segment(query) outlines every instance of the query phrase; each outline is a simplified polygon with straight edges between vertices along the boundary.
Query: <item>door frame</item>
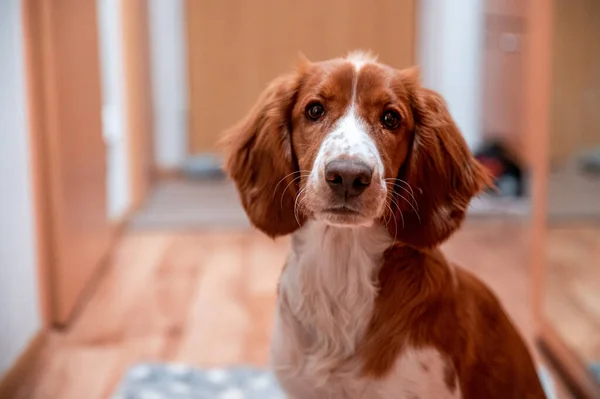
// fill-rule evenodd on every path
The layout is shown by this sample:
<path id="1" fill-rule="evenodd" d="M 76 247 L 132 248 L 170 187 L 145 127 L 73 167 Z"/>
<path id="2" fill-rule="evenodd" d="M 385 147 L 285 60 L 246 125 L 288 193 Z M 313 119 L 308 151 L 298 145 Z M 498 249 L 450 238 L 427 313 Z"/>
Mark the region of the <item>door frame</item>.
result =
<path id="1" fill-rule="evenodd" d="M 549 169 L 549 135 L 551 95 L 553 15 L 553 0 L 533 0 L 529 2 L 527 11 L 529 40 L 527 50 L 525 69 L 525 131 L 530 133 L 527 151 L 530 155 L 533 175 L 532 200 L 532 237 L 531 246 L 532 280 L 532 299 L 538 343 L 542 351 L 553 364 L 571 390 L 581 398 L 590 399 L 597 398 L 600 394 L 598 385 L 588 371 L 584 364 L 562 339 L 544 315 L 544 284 L 546 272 L 547 190 L 547 177 Z"/>
<path id="2" fill-rule="evenodd" d="M 151 63 L 150 21 L 149 10 L 150 4 L 149 0 L 128 0 L 121 2 L 121 18 L 123 37 L 123 75 L 125 79 L 124 97 L 126 126 L 125 135 L 128 142 L 129 170 L 129 179 L 131 198 L 129 211 L 124 218 L 123 223 L 129 219 L 132 213 L 143 205 L 155 180 L 154 147 L 153 92 L 152 88 Z"/>
<path id="3" fill-rule="evenodd" d="M 55 38 L 51 35 L 52 19 L 51 12 L 53 0 L 21 0 L 23 26 L 24 54 L 26 73 L 29 141 L 32 166 L 32 183 L 36 237 L 37 269 L 40 315 L 44 329 L 63 324 L 55 310 L 54 274 L 56 253 L 55 221 L 52 212 L 52 194 L 58 183 L 49 154 L 56 142 L 57 111 L 54 105 L 56 94 L 56 82 L 52 50 Z M 150 168 L 141 168 L 142 162 L 152 162 L 152 131 L 141 132 L 138 124 L 132 126 L 128 123 L 125 135 L 132 144 L 146 141 L 147 146 L 142 149 L 129 147 L 132 154 L 129 167 L 131 191 L 133 195 L 130 208 L 123 218 L 110 223 L 110 240 L 104 259 L 86 283 L 86 287 L 79 296 L 69 321 L 73 320 L 98 281 L 107 263 L 108 258 L 133 211 L 143 203 L 152 183 Z M 147 0 L 139 0 L 132 6 L 128 0 L 122 5 L 123 13 L 124 48 L 127 56 L 123 66 L 127 78 L 138 82 L 143 80 L 139 74 L 150 68 L 149 59 L 141 69 L 138 57 L 143 50 L 135 47 L 139 44 L 140 33 L 147 29 L 148 18 L 139 18 L 134 7 L 146 4 Z M 135 94 L 126 98 L 126 117 L 138 122 L 141 115 L 151 118 L 151 108 L 145 109 L 134 91 L 135 87 L 128 83 L 125 90 Z M 94 1 L 94 7 L 97 12 L 97 5 Z"/>
<path id="4" fill-rule="evenodd" d="M 47 34 L 48 26 L 46 19 L 49 6 L 46 1 L 22 0 L 22 10 L 27 89 L 27 98 L 29 126 L 30 158 L 32 165 L 32 186 L 34 202 L 34 214 L 36 237 L 38 282 L 40 310 L 43 327 L 47 329 L 53 325 L 52 260 L 54 256 L 51 236 L 52 220 L 50 209 L 50 195 L 51 185 L 50 178 L 47 168 L 49 162 L 47 151 L 48 145 L 47 140 L 48 134 L 47 119 L 49 111 L 47 105 L 46 91 L 53 83 L 52 74 L 48 72 L 47 50 L 50 40 Z"/>

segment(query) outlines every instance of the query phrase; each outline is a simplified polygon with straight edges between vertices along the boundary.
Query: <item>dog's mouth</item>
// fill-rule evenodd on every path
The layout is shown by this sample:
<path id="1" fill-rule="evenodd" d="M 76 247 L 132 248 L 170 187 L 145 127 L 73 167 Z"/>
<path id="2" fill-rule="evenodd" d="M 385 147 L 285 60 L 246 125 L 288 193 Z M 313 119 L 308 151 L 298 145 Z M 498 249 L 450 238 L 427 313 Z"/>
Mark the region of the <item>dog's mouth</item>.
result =
<path id="1" fill-rule="evenodd" d="M 350 227 L 371 224 L 372 220 L 363 213 L 352 207 L 344 205 L 344 206 L 329 207 L 324 209 L 318 213 L 317 218 L 324 221 L 329 224 L 337 226 L 346 226 Z"/>
<path id="2" fill-rule="evenodd" d="M 361 194 L 344 198 L 329 187 L 319 182 L 316 184 L 309 181 L 308 186 L 303 192 L 303 196 L 299 202 L 310 217 L 330 225 L 347 227 L 370 226 L 380 218 L 385 208 L 386 191 L 385 186 L 378 184 L 373 184 Z"/>
<path id="3" fill-rule="evenodd" d="M 328 213 L 333 215 L 346 216 L 359 216 L 363 215 L 359 211 L 347 206 L 342 206 L 338 207 L 334 207 L 328 208 L 323 211 L 323 213 Z"/>

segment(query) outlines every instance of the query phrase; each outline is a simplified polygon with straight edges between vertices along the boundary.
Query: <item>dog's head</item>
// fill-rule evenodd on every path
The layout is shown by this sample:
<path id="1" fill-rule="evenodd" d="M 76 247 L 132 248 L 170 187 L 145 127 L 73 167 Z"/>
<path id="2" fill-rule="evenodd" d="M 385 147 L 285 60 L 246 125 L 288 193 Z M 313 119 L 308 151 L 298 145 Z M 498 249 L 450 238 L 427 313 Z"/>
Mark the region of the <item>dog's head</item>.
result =
<path id="1" fill-rule="evenodd" d="M 312 218 L 333 225 L 351 227 L 383 223 L 387 225 L 391 236 L 413 246 L 434 246 L 447 238 L 461 223 L 471 198 L 490 182 L 481 166 L 475 161 L 441 97 L 433 91 L 421 87 L 415 69 L 397 70 L 381 64 L 367 54 L 355 52 L 346 58 L 317 63 L 301 60 L 296 71 L 273 81 L 262 94 L 251 112 L 226 135 L 227 152 L 226 169 L 237 185 L 243 205 L 253 224 L 270 236 L 287 235 Z"/>

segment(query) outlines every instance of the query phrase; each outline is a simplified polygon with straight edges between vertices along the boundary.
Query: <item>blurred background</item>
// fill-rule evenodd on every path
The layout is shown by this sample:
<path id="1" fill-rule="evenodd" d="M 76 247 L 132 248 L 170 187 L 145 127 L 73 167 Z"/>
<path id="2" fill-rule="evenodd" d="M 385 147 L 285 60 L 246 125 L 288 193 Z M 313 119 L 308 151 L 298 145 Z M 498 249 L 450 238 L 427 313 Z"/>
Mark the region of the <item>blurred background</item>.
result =
<path id="1" fill-rule="evenodd" d="M 600 3 L 594 0 L 302 0 L 0 0 L 0 345 L 0 398 L 193 398 L 203 389 L 202 378 L 225 386 L 224 398 L 241 399 L 244 392 L 227 387 L 230 366 L 249 366 L 255 374 L 267 368 L 277 278 L 286 256 L 288 239 L 269 240 L 250 228 L 234 189 L 220 169 L 221 159 L 215 145 L 223 131 L 246 113 L 268 81 L 292 68 L 299 51 L 314 61 L 342 56 L 354 49 L 372 50 L 382 62 L 401 69 L 419 63 L 424 85 L 441 92 L 473 152 L 495 177 L 498 189 L 474 199 L 466 225 L 443 246 L 448 256 L 474 272 L 494 289 L 550 377 L 559 398 L 600 398 L 600 22 Z M 256 374 L 254 389 L 268 389 L 274 384 L 267 375 Z"/>

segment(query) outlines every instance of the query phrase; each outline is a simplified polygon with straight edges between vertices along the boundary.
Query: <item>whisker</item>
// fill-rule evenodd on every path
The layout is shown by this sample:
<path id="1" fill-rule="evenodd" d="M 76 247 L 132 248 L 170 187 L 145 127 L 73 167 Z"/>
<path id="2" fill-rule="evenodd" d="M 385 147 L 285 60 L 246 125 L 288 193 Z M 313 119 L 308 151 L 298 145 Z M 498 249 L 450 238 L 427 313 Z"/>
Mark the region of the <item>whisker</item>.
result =
<path id="1" fill-rule="evenodd" d="M 284 189 L 281 196 L 280 201 L 280 208 L 283 208 L 283 198 L 285 194 L 285 193 L 292 183 L 293 184 L 296 180 L 301 179 L 303 178 L 301 177 L 305 177 L 310 176 L 305 174 L 306 175 L 301 175 L 296 177 L 289 182 Z"/>
<path id="2" fill-rule="evenodd" d="M 301 173 L 304 172 L 310 174 L 310 171 L 304 170 L 299 170 L 288 174 L 285 176 L 278 182 L 273 191 L 273 199 L 274 199 L 278 186 L 287 178 L 297 173 Z"/>
<path id="3" fill-rule="evenodd" d="M 400 213 L 402 221 L 402 227 L 404 230 L 405 226 L 405 223 L 403 214 L 400 206 L 398 202 L 393 198 L 391 198 L 391 202 L 395 205 L 396 205 L 396 207 Z"/>
<path id="4" fill-rule="evenodd" d="M 410 184 L 406 181 L 402 179 L 398 178 L 396 178 L 396 180 L 407 185 L 409 188 L 414 199 L 414 192 Z"/>
<path id="5" fill-rule="evenodd" d="M 303 187 L 296 196 L 294 203 L 294 214 L 296 221 L 300 227 L 301 224 L 299 220 L 298 213 L 298 200 L 306 191 L 306 187 Z"/>
<path id="6" fill-rule="evenodd" d="M 402 229 L 406 228 L 405 227 L 405 223 L 403 214 L 401 209 L 398 209 L 400 213 L 402 222 Z M 395 242 L 397 234 L 397 232 L 394 240 Z"/>
<path id="7" fill-rule="evenodd" d="M 388 204 L 390 203 L 393 197 L 393 191 L 389 189 L 386 195 L 386 200 L 385 204 L 389 210 L 390 211 L 390 215 L 387 220 L 386 222 L 386 226 L 391 220 L 391 214 L 393 211 L 390 205 Z"/>
<path id="8" fill-rule="evenodd" d="M 298 206 L 296 210 L 296 215 L 300 214 L 298 213 L 307 209 L 306 203 L 308 202 L 308 198 L 306 194 L 306 190 L 304 190 L 301 197 L 299 199 Z M 297 220 L 298 224 L 299 223 L 298 216 L 296 216 Z"/>
<path id="9" fill-rule="evenodd" d="M 295 171 L 291 173 L 288 174 L 281 179 L 279 181 L 276 185 L 273 191 L 273 199 L 274 199 L 277 189 L 282 182 L 287 178 L 297 173 L 301 173 L 300 169 L 299 171 Z"/>
<path id="10" fill-rule="evenodd" d="M 400 188 L 409 194 L 414 202 L 418 210 L 418 202 L 414 196 L 414 192 L 412 188 L 409 183 L 404 180 L 397 178 L 388 178 L 383 180 L 388 181 L 390 181 L 394 182 L 394 187 L 398 187 Z M 398 183 L 402 183 L 407 185 L 410 190 L 410 191 L 404 187 L 398 184 Z"/>
<path id="11" fill-rule="evenodd" d="M 392 211 L 390 207 L 389 203 L 386 202 L 384 205 L 388 211 L 388 213 L 390 216 L 384 219 L 384 223 L 387 228 L 389 225 L 390 220 L 391 222 L 391 217 Z"/>
<path id="12" fill-rule="evenodd" d="M 421 224 L 421 219 L 418 211 L 410 201 L 406 198 L 400 194 L 396 194 L 408 203 L 411 207 L 417 216 L 418 220 L 419 220 L 419 224 Z"/>
<path id="13" fill-rule="evenodd" d="M 385 219 L 384 217 L 384 222 L 386 226 L 388 225 L 391 220 L 391 215 L 392 211 L 387 201 L 386 200 L 385 204 L 388 210 L 390 215 L 388 215 Z"/>
<path id="14" fill-rule="evenodd" d="M 394 219 L 395 225 L 395 231 L 394 238 L 393 242 L 395 243 L 397 239 L 397 233 L 398 227 L 397 218 L 396 218 L 394 213 L 391 207 L 387 202 L 386 205 L 390 210 L 390 213 Z"/>
<path id="15" fill-rule="evenodd" d="M 387 201 L 385 204 L 387 211 L 388 209 L 389 216 L 385 222 L 386 227 L 388 227 L 389 223 L 390 222 L 392 218 L 393 210 L 392 211 L 391 207 Z"/>
<path id="16" fill-rule="evenodd" d="M 410 195 L 415 204 L 418 210 L 418 203 L 415 198 L 413 193 L 405 188 L 405 187 L 398 185 L 396 186 L 402 189 Z M 407 182 L 406 184 L 408 184 Z"/>
<path id="17" fill-rule="evenodd" d="M 308 198 L 305 192 L 304 194 L 298 203 L 298 209 L 301 210 L 308 210 L 308 208 L 306 205 L 308 201 Z"/>

